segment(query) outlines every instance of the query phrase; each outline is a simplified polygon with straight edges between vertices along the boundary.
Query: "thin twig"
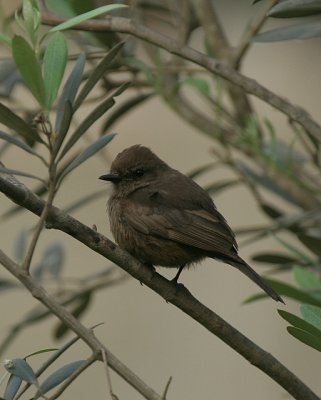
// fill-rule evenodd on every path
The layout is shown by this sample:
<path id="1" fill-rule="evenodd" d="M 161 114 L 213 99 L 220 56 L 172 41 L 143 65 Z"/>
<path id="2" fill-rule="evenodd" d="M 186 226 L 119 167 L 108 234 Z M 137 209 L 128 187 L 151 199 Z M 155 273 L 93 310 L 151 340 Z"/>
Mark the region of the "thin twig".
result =
<path id="1" fill-rule="evenodd" d="M 172 376 L 170 376 L 167 382 L 162 396 L 162 400 L 166 400 L 166 398 L 170 385 L 172 381 Z"/>
<path id="2" fill-rule="evenodd" d="M 105 372 L 108 385 L 108 389 L 112 400 L 118 400 L 118 398 L 114 393 L 112 387 L 112 383 L 109 368 L 108 361 L 108 357 L 106 352 L 103 348 L 101 351 Z"/>
<path id="3" fill-rule="evenodd" d="M 51 205 L 54 198 L 55 193 L 55 189 L 52 185 L 49 190 L 48 197 L 42 212 L 36 226 L 35 231 L 28 249 L 22 268 L 28 272 L 29 274 L 31 263 L 35 250 L 37 244 L 41 233 L 45 223 L 45 221 L 48 215 L 49 209 Z"/>
<path id="4" fill-rule="evenodd" d="M 280 0 L 270 0 L 268 4 L 265 6 L 263 8 L 248 25 L 243 35 L 243 37 L 240 43 L 236 49 L 232 58 L 232 65 L 238 70 L 240 66 L 242 60 L 250 47 L 252 38 L 257 34 L 265 22 L 267 17 L 267 12 Z"/>

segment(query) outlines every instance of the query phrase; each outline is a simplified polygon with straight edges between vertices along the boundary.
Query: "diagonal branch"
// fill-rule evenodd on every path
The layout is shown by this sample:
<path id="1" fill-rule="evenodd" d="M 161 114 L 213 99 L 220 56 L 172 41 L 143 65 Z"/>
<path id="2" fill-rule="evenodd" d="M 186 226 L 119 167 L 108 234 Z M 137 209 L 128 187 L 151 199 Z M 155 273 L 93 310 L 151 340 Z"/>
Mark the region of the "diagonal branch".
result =
<path id="1" fill-rule="evenodd" d="M 135 21 L 121 17 L 106 17 L 106 19 L 85 21 L 72 28 L 74 29 L 98 32 L 113 32 L 126 33 L 155 45 L 183 58 L 201 66 L 213 73 L 242 88 L 244 91 L 257 97 L 288 116 L 291 120 L 296 122 L 312 135 L 317 141 L 321 142 L 321 127 L 310 115 L 306 110 L 299 106 L 294 105 L 288 100 L 274 93 L 254 80 L 243 75 L 225 63 L 209 57 L 190 47 L 186 46 L 182 46 L 174 41 L 172 37 L 168 37 L 149 28 L 135 23 Z M 44 24 L 54 26 L 67 20 L 57 16 L 43 9 L 42 14 L 42 21 Z"/>
<path id="2" fill-rule="evenodd" d="M 183 285 L 177 286 L 135 259 L 101 234 L 91 229 L 69 215 L 57 208 L 52 206 L 48 212 L 47 227 L 63 231 L 96 252 L 116 263 L 123 269 L 140 281 L 195 320 L 258 368 L 269 376 L 291 394 L 297 400 L 321 400 L 305 384 L 272 355 L 261 348 L 230 325 L 215 313 L 196 299 Z M 11 176 L 0 176 L 0 191 L 15 203 L 39 216 L 45 205 L 44 201 L 39 198 L 24 185 Z M 28 287 L 36 297 L 49 307 L 60 317 L 67 312 L 59 305 L 53 304 L 48 295 L 43 293 L 43 289 L 36 286 L 31 277 L 28 276 L 2 254 L 1 259 L 2 263 L 9 265 L 10 271 Z M 95 351 L 102 350 L 95 337 L 87 337 L 87 329 L 83 327 L 81 331 L 75 330 L 75 323 L 79 324 L 77 320 L 71 322 L 68 315 L 67 322 Z M 108 360 L 112 367 L 112 355 L 108 354 Z"/>

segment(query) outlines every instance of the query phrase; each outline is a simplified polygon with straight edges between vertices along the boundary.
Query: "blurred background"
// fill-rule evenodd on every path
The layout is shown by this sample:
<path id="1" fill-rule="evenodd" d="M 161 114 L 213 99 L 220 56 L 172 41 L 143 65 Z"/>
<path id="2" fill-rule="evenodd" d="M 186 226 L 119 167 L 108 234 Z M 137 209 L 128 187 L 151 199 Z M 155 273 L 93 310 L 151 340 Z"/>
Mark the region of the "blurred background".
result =
<path id="1" fill-rule="evenodd" d="M 121 273 L 113 270 L 112 275 L 122 277 L 121 281 L 94 294 L 87 310 L 81 320 L 87 326 L 105 322 L 95 332 L 105 346 L 155 390 L 162 393 L 169 378 L 173 377 L 168 394 L 169 399 L 257 399 L 264 400 L 290 398 L 283 389 L 187 316 L 144 286 L 130 277 L 123 278 Z M 97 178 L 108 171 L 112 160 L 122 149 L 138 143 L 149 147 L 171 166 L 187 174 L 201 166 L 213 162 L 215 145 L 211 137 L 203 134 L 173 111 L 160 96 L 154 96 L 119 119 L 109 130 L 118 134 L 102 153 L 80 166 L 65 181 L 55 201 L 56 206 L 63 209 L 86 195 L 105 189 L 105 194 L 73 212 L 73 216 L 88 226 L 96 225 L 99 231 L 111 239 L 106 209 L 109 186 Z M 253 283 L 233 268 L 213 260 L 208 260 L 182 273 L 182 281 L 194 296 L 263 348 L 274 355 L 317 393 L 321 390 L 319 372 L 320 354 L 295 340 L 286 330 L 286 322 L 277 314 L 277 308 L 284 308 L 288 311 L 298 314 L 298 303 L 288 299 L 285 307 L 268 299 L 244 305 L 242 301 L 259 291 Z M 320 38 L 307 41 L 252 44 L 242 64 L 242 73 L 304 108 L 318 120 L 320 92 Z M 78 285 L 80 279 L 102 271 L 111 264 L 76 241 L 62 233 L 46 229 L 41 237 L 34 261 L 37 266 L 47 247 L 56 243 L 63 244 L 65 259 L 63 274 L 65 285 Z M 214 195 L 215 204 L 235 231 L 243 228 L 269 224 L 269 218 L 263 214 L 251 192 L 245 185 L 235 185 Z M 57 343 L 52 332 L 57 326 L 57 320 L 52 317 L 39 323 L 26 327 L 4 351 L 2 359 L 21 357 L 40 348 L 60 346 L 66 338 Z M 215 8 L 230 44 L 237 45 L 250 18 L 259 12 L 261 4 L 253 6 L 251 1 L 238 2 L 227 0 L 215 2 Z M 0 341 L 6 337 L 14 325 L 37 304 L 26 290 L 1 291 L 0 311 L 1 319 Z M 98 399 L 106 396 L 105 374 L 102 366 L 98 362 L 83 374 L 63 395 L 65 399 L 90 397 Z M 38 219 L 25 210 L 1 221 L 1 247 L 13 256 L 19 233 L 24 229 L 28 230 Z M 251 262 L 251 256 L 258 253 L 284 250 L 279 242 L 272 236 L 241 245 L 246 237 L 239 235 L 240 255 L 261 274 L 270 269 L 266 264 Z M 291 142 L 293 134 L 286 117 L 256 98 L 250 98 L 259 119 L 267 118 L 273 125 L 279 138 L 286 143 Z M 7 167 L 37 174 L 42 167 L 36 159 L 18 149 L 12 148 L 1 157 Z M 197 182 L 204 186 L 216 182 L 240 178 L 230 169 L 220 166 L 197 177 Z M 112 372 L 113 388 L 119 399 L 141 399 L 140 395 Z M 62 362 L 89 355 L 86 345 L 79 343 L 65 354 Z M 12 94 L 20 104 L 34 106 L 25 88 L 18 86 Z M 295 211 L 296 207 L 266 191 L 264 195 L 278 206 Z M 1 12 L 8 16 L 20 5 L 20 1 L 2 2 Z M 197 48 L 203 48 L 202 29 L 195 29 L 190 43 Z M 6 197 L 0 196 L 0 213 L 12 208 L 12 203 Z M 198 92 L 190 88 L 187 92 L 190 100 L 202 107 Z M 74 125 L 93 108 L 87 103 L 73 121 Z M 287 271 L 276 278 L 293 283 L 292 274 Z M 264 28 L 271 29 L 281 25 L 280 21 L 268 20 Z M 176 271 L 162 268 L 157 271 L 171 279 Z M 120 102 L 132 97 L 130 91 L 126 91 L 116 100 Z M 37 366 L 46 357 L 41 355 L 29 362 Z M 98 123 L 91 127 L 88 137 L 101 129 Z M 59 283 L 48 280 L 48 287 L 55 291 Z M 1 46 L 1 58 L 8 58 L 9 52 Z M 20 178 L 28 187 L 35 187 L 31 180 Z M 70 54 L 78 52 L 76 45 L 71 43 Z M 2 269 L 1 278 L 9 279 L 9 274 Z M 286 236 L 291 243 L 292 237 Z"/>

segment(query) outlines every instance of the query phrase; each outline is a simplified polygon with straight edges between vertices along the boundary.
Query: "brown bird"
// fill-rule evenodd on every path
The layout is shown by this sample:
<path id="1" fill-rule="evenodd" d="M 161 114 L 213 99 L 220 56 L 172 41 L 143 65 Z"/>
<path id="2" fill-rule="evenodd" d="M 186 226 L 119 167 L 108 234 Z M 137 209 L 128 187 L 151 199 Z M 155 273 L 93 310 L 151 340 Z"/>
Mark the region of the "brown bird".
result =
<path id="1" fill-rule="evenodd" d="M 200 261 L 206 257 L 220 260 L 237 268 L 264 290 L 267 294 L 277 301 L 283 302 L 282 298 L 237 254 L 238 248 L 234 233 L 228 225 L 226 221 L 216 208 L 210 196 L 193 180 L 167 165 L 149 149 L 140 145 L 134 145 L 119 153 L 112 163 L 110 173 L 99 177 L 99 179 L 113 182 L 113 192 L 108 202 L 108 209 L 112 234 L 119 246 L 147 265 L 158 266 L 175 267 L 179 269 L 173 281 L 177 281 L 184 267 Z"/>

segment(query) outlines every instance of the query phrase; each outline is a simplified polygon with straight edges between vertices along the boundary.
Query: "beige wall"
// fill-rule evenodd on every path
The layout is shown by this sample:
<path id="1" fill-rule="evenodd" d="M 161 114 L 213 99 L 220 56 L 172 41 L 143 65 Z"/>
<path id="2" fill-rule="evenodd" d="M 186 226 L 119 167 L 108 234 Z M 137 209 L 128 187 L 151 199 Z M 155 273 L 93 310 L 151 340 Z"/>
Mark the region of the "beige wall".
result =
<path id="1" fill-rule="evenodd" d="M 134 280 L 130 278 L 126 283 L 99 293 L 83 321 L 88 326 L 104 320 L 104 325 L 97 329 L 97 334 L 110 350 L 157 391 L 162 393 L 169 376 L 174 376 L 168 395 L 168 399 L 255 399 L 266 400 L 287 398 L 287 394 L 277 385 L 180 311 Z M 261 346 L 279 359 L 316 391 L 321 391 L 319 372 L 320 354 L 299 343 L 287 334 L 285 322 L 278 317 L 276 305 L 271 299 L 246 306 L 241 305 L 241 301 L 258 290 L 253 283 L 232 268 L 210 260 L 184 273 L 182 281 L 196 297 Z M 113 129 L 119 134 L 107 148 L 111 158 L 124 148 L 132 144 L 139 143 L 149 146 L 172 166 L 185 172 L 211 160 L 210 153 L 211 142 L 181 120 L 158 99 L 154 99 L 128 116 Z M 318 119 L 320 99 L 320 40 L 253 46 L 244 65 L 244 73 L 302 106 Z M 105 266 L 108 262 L 65 235 L 47 230 L 42 237 L 36 259 L 40 259 L 42 246 L 55 240 L 63 241 L 67 252 L 66 277 L 84 276 Z M 264 218 L 245 189 L 239 188 L 226 191 L 214 200 L 233 228 L 265 222 Z M 55 204 L 62 208 L 79 197 L 105 186 L 97 177 L 108 170 L 108 166 L 98 157 L 89 161 L 70 176 Z M 54 319 L 33 328 L 27 329 L 7 351 L 6 358 L 20 357 L 40 348 L 55 346 L 50 333 Z M 25 290 L 1 294 L 0 310 L 1 320 L 0 341 L 10 326 L 21 318 L 35 302 Z M 103 366 L 97 365 L 85 373 L 65 394 L 64 399 L 104 398 L 107 394 Z M 234 43 L 246 24 L 248 16 L 255 9 L 245 2 L 230 1 L 221 2 L 220 12 L 226 22 L 225 28 Z M 75 213 L 75 217 L 89 225 L 96 224 L 99 231 L 110 236 L 105 208 L 106 199 L 101 199 Z M 10 253 L 18 231 L 36 221 L 29 213 L 1 223 L 1 247 Z M 4 162 L 10 167 L 36 172 L 40 166 L 18 151 L 6 154 Z M 280 132 L 289 135 L 285 117 L 254 99 L 255 103 L 262 114 L 269 116 Z M 141 399 L 139 395 L 113 374 L 114 392 L 122 399 Z M 240 253 L 245 258 L 256 252 L 278 247 L 274 240 L 270 239 L 241 248 Z M 65 362 L 86 356 L 88 352 L 85 345 L 79 344 L 64 357 Z M 228 175 L 226 170 L 215 170 L 205 179 L 216 180 Z M 298 305 L 287 300 L 287 310 L 298 313 Z M 1 196 L 0 210 L 10 206 L 10 202 Z M 33 359 L 33 365 L 37 367 L 44 357 Z M 173 272 L 160 269 L 159 272 L 172 276 Z M 0 277 L 8 277 L 7 273 L 0 271 Z M 262 267 L 255 266 L 258 271 L 263 271 Z M 25 181 L 31 187 L 33 182 Z"/>

